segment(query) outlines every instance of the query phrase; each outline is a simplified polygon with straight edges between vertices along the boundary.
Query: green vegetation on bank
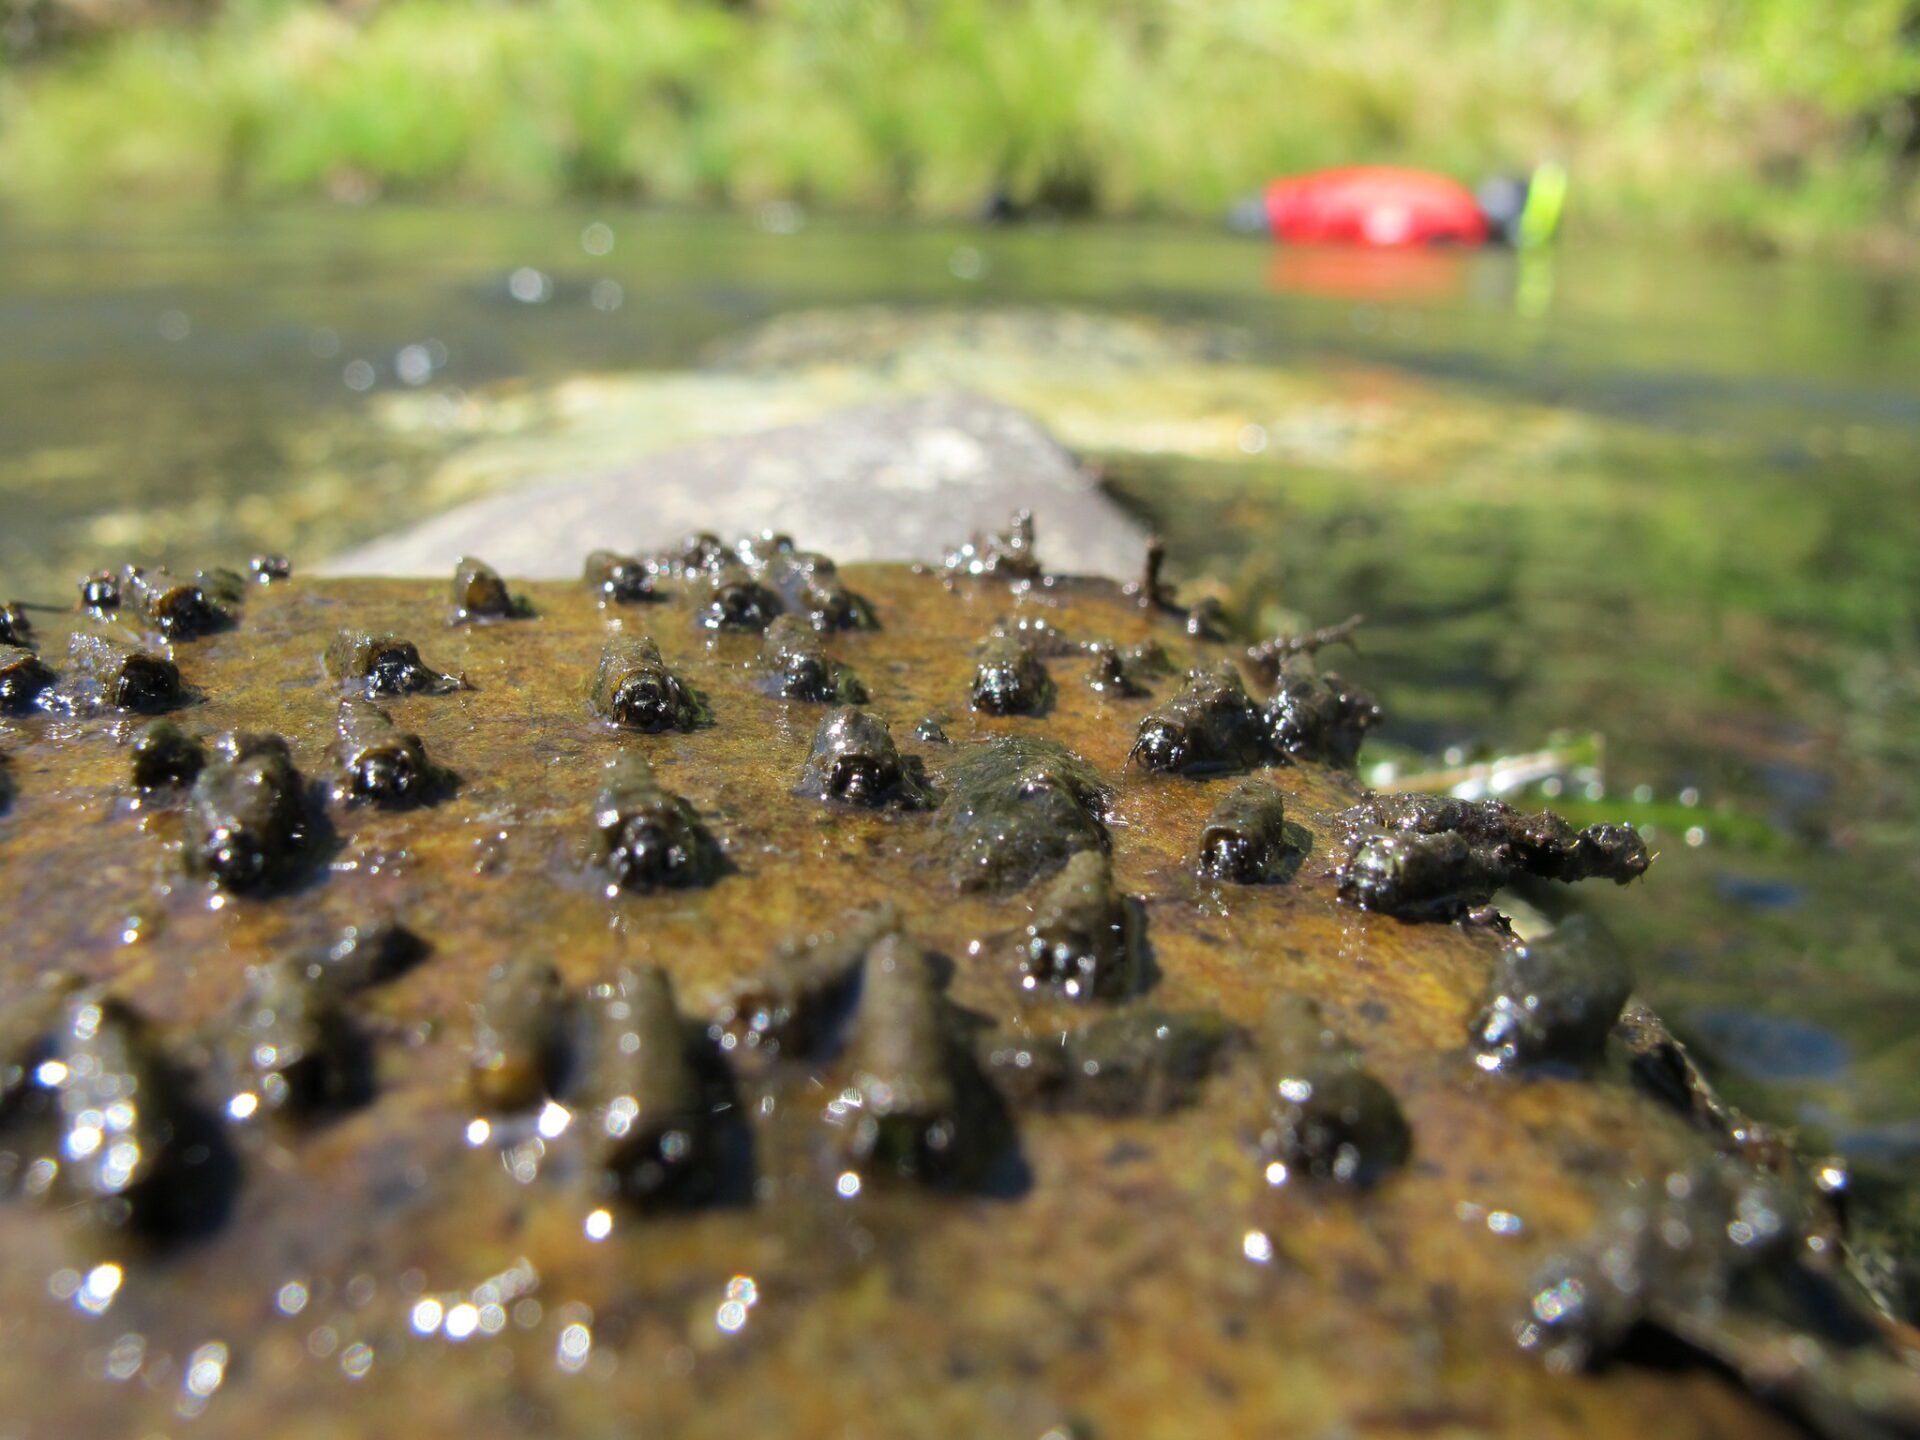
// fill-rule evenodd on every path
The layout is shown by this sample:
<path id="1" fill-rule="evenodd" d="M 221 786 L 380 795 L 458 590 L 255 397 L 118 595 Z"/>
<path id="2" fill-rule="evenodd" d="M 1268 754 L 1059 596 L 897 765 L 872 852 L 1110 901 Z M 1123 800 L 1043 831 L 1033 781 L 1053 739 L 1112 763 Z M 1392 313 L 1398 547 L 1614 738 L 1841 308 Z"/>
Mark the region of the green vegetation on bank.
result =
<path id="1" fill-rule="evenodd" d="M 1574 225 L 1696 234 L 1802 247 L 1913 232 L 1920 217 L 1920 0 L 1569 0 L 1448 5 L 1436 0 L 778 0 L 730 7 L 708 0 L 388 0 L 348 10 L 301 0 L 230 0 L 201 23 L 135 22 L 13 61 L 0 76 L 0 193 L 19 199 L 447 195 L 534 199 L 591 192 L 676 204 L 755 204 L 782 198 L 845 211 L 964 213 L 994 190 L 1071 213 L 1209 215 L 1271 173 L 1360 160 L 1427 164 L 1472 177 L 1557 155 L 1575 171 Z"/>

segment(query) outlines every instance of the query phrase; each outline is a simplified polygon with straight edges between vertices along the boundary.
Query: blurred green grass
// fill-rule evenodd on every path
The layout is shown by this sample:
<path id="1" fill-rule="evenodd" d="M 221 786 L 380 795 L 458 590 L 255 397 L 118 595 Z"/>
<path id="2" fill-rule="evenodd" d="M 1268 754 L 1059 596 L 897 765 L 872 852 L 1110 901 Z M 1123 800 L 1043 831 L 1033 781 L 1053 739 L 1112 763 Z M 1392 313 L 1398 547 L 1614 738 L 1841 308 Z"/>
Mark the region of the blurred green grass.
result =
<path id="1" fill-rule="evenodd" d="M 392 0 L 352 12 L 304 0 L 230 0 L 199 24 L 130 23 L 7 65 L 0 79 L 0 194 L 18 201 L 420 196 L 532 200 L 587 193 L 682 205 L 755 205 L 778 199 L 849 212 L 964 214 L 992 192 L 1069 214 L 1210 216 L 1273 173 L 1352 161 L 1415 162 L 1474 178 L 1556 156 L 1576 173 L 1574 224 L 1596 232 L 1649 230 L 1797 249 L 1913 235 L 1920 216 L 1912 185 L 1920 139 L 1920 6 L 1913 0 L 1730 0 L 1685 6 L 1652 0 L 1447 5 L 1440 0 L 913 0 L 771 0 L 731 7 L 704 0 Z"/>

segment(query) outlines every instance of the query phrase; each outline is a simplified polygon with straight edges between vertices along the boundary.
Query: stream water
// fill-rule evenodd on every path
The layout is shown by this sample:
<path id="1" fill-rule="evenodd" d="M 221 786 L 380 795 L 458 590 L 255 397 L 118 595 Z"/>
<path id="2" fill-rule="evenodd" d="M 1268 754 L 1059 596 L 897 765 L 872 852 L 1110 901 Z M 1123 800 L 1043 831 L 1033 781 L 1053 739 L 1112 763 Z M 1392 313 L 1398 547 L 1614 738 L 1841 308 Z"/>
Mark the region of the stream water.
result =
<path id="1" fill-rule="evenodd" d="M 1325 622 L 1366 612 L 1361 649 L 1337 665 L 1378 687 L 1390 717 L 1378 755 L 1404 769 L 1604 739 L 1604 764 L 1548 787 L 1575 818 L 1628 817 L 1652 828 L 1662 859 L 1644 886 L 1595 899 L 1630 949 L 1644 989 L 1707 1054 L 1738 1098 L 1869 1168 L 1896 1172 L 1920 1156 L 1920 933 L 1911 924 L 1920 845 L 1920 284 L 1839 267 L 1665 252 L 1574 248 L 1556 256 L 1291 254 L 1207 234 L 1127 228 L 999 231 L 815 224 L 787 210 L 740 218 L 387 209 L 131 218 L 122 225 L 0 224 L 0 589 L 62 602 L 81 568 L 137 555 L 225 563 L 266 542 L 310 560 L 420 512 L 418 476 L 445 454 L 445 438 L 392 423 L 396 395 L 460 406 L 601 371 L 681 371 L 728 338 L 791 311 L 873 304 L 1122 316 L 1234 337 L 1219 391 L 1158 391 L 1153 366 L 1079 407 L 1067 436 L 1105 466 L 1113 491 L 1167 534 L 1178 574 L 1217 585 L 1242 606 Z M 1229 434 L 1228 445 L 1145 443 L 1159 405 L 1172 432 Z M 1249 373 L 1276 377 L 1285 403 L 1235 391 Z"/>

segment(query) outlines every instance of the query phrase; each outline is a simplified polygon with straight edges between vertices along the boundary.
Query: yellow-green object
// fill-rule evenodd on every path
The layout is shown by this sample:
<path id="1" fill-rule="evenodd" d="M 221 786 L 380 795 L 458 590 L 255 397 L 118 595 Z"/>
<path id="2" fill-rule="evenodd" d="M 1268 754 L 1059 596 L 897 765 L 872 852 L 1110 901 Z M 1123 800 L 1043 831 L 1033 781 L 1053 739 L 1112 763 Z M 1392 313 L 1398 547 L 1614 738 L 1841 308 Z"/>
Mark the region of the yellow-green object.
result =
<path id="1" fill-rule="evenodd" d="M 1517 227 L 1517 244 L 1523 249 L 1538 247 L 1550 242 L 1556 234 L 1564 208 L 1568 189 L 1568 175 L 1564 167 L 1550 160 L 1537 166 L 1530 179 L 1527 196 Z"/>

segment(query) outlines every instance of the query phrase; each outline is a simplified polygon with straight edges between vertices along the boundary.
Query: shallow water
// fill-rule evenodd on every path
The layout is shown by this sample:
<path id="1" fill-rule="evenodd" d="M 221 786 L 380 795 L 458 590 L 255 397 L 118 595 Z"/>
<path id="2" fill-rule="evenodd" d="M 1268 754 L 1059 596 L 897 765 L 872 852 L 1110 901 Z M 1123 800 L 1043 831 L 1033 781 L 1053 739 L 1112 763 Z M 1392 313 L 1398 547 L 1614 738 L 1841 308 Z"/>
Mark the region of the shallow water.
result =
<path id="1" fill-rule="evenodd" d="M 382 399 L 411 390 L 455 408 L 510 381 L 536 389 L 584 372 L 686 367 L 725 339 L 790 310 L 853 304 L 1047 306 L 1231 327 L 1234 361 L 1310 381 L 1314 396 L 1266 419 L 1234 395 L 1200 418 L 1230 425 L 1225 453 L 1155 452 L 1140 441 L 1155 402 L 1151 373 L 1068 430 L 1107 465 L 1115 491 L 1166 530 L 1182 577 L 1208 577 L 1248 608 L 1330 622 L 1358 610 L 1371 616 L 1359 654 L 1335 662 L 1380 688 L 1391 719 L 1381 753 L 1404 766 L 1542 747 L 1556 730 L 1606 737 L 1603 776 L 1559 798 L 1581 818 L 1622 815 L 1652 826 L 1663 858 L 1647 883 L 1601 904 L 1632 950 L 1645 990 L 1711 1053 L 1738 1095 L 1867 1164 L 1901 1165 L 1920 1152 L 1919 940 L 1904 921 L 1920 862 L 1920 501 L 1920 284 L 1836 267 L 1669 253 L 1581 249 L 1521 265 L 1508 255 L 1288 254 L 1201 233 L 1123 229 L 1006 232 L 817 225 L 780 210 L 746 220 L 381 209 L 136 219 L 113 225 L 0 224 L 0 585 L 9 593 L 61 601 L 80 567 L 139 555 L 224 563 L 269 540 L 308 561 L 422 512 L 421 473 L 472 438 L 394 426 Z M 1183 390 L 1176 420 L 1194 434 L 1194 394 Z"/>

